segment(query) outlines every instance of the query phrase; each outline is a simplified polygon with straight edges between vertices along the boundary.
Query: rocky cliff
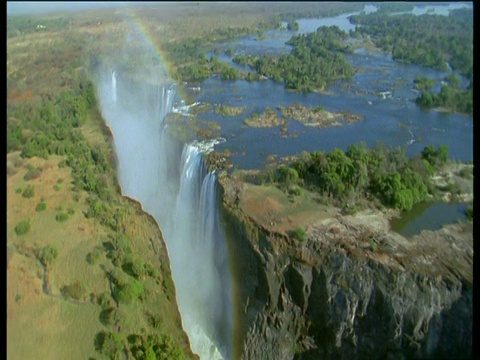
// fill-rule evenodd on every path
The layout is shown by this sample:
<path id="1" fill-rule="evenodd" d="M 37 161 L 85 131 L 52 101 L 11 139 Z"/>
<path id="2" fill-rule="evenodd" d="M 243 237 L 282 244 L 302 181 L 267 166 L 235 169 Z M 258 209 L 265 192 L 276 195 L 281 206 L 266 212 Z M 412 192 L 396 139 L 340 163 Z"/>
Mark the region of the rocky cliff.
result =
<path id="1" fill-rule="evenodd" d="M 467 358 L 472 356 L 473 224 L 457 224 L 436 232 L 427 231 L 409 240 L 389 231 L 388 221 L 383 213 L 372 211 L 346 216 L 339 214 L 310 222 L 306 227 L 307 238 L 303 241 L 292 239 L 288 232 L 276 230 L 273 222 L 263 224 L 247 204 L 248 194 L 254 186 L 225 176 L 219 180 L 223 197 L 222 212 L 235 264 L 235 274 L 238 281 L 239 297 L 242 307 L 240 334 L 244 359 L 393 359 L 420 358 Z"/>

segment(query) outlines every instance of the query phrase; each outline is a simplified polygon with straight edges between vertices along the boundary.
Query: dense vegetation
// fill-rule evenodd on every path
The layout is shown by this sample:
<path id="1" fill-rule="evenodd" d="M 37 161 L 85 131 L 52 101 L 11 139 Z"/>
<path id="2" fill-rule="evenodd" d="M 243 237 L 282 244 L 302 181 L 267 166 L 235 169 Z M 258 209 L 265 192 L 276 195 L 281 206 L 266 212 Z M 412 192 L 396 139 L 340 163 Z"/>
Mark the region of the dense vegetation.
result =
<path id="1" fill-rule="evenodd" d="M 416 100 L 416 103 L 420 106 L 426 109 L 441 107 L 468 114 L 473 115 L 473 90 L 471 87 L 465 90 L 456 88 L 450 85 L 443 85 L 438 93 L 423 92 Z"/>
<path id="2" fill-rule="evenodd" d="M 262 75 L 285 84 L 285 88 L 293 90 L 310 92 L 324 89 L 328 81 L 351 78 L 354 73 L 352 66 L 346 60 L 342 53 L 349 50 L 342 42 L 347 39 L 349 35 L 334 25 L 333 27 L 319 27 L 316 32 L 294 36 L 287 43 L 294 46 L 290 54 L 277 57 L 265 55 L 261 57 L 251 56 L 237 56 L 232 60 L 237 63 L 248 65 Z"/>
<path id="3" fill-rule="evenodd" d="M 454 70 L 468 77 L 472 77 L 473 71 L 473 17 L 472 10 L 462 9 L 452 11 L 450 16 L 430 15 L 415 16 L 410 14 L 391 16 L 382 11 L 369 14 L 363 13 L 349 17 L 352 23 L 361 25 L 351 35 L 358 36 L 371 36 L 375 44 L 382 49 L 391 52 L 395 60 L 419 64 L 424 66 L 436 68 L 440 70 L 447 70 L 447 61 Z"/>
<path id="4" fill-rule="evenodd" d="M 414 4 L 413 3 L 395 2 L 379 2 L 374 4 L 376 5 L 374 6 L 378 7 L 378 11 L 389 12 L 396 12 L 409 11 L 413 10 L 414 6 Z"/>
<path id="5" fill-rule="evenodd" d="M 419 75 L 414 79 L 415 89 L 422 91 L 429 90 L 435 85 L 435 80 Z"/>
<path id="6" fill-rule="evenodd" d="M 351 145 L 346 152 L 337 148 L 326 154 L 322 152 L 302 153 L 290 166 L 282 165 L 275 175 L 264 173 L 264 181 L 274 181 L 291 193 L 299 192 L 298 187 L 304 187 L 323 194 L 327 200 L 349 208 L 351 212 L 364 201 L 380 201 L 384 206 L 406 210 L 411 209 L 413 205 L 426 200 L 429 195 L 434 195 L 434 188 L 430 179 L 436 169 L 445 164 L 448 159 L 448 150 L 444 145 L 437 148 L 428 145 L 419 156 L 410 159 L 406 157 L 405 150 L 401 148 L 390 150 L 381 144 L 369 150 L 363 145 Z"/>

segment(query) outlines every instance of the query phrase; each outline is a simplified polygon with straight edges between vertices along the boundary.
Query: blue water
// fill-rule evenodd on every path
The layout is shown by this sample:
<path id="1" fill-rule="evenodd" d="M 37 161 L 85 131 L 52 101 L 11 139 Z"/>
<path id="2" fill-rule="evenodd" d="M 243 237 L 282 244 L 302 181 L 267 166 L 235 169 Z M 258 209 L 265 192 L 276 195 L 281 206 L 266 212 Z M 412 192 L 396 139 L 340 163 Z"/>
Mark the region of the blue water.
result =
<path id="1" fill-rule="evenodd" d="M 466 219 L 465 212 L 467 208 L 467 204 L 461 203 L 448 203 L 438 202 L 436 203 L 420 204 L 416 206 L 411 210 L 402 214 L 402 218 L 393 220 L 391 224 L 393 230 L 407 237 L 410 237 L 419 233 L 426 228 L 425 224 L 428 224 L 428 229 L 433 230 L 439 230 L 444 225 L 454 223 L 459 220 L 461 221 Z"/>
<path id="2" fill-rule="evenodd" d="M 427 145 L 447 144 L 451 159 L 466 161 L 473 161 L 473 122 L 470 116 L 453 113 L 442 113 L 435 111 L 424 111 L 414 103 L 417 93 L 413 91 L 413 80 L 419 73 L 440 80 L 447 74 L 413 65 L 395 63 L 388 55 L 378 54 L 366 56 L 361 51 L 346 57 L 359 70 L 350 82 L 338 82 L 326 87 L 327 94 L 308 93 L 308 94 L 286 91 L 282 84 L 269 80 L 250 83 L 242 80 L 234 81 L 223 81 L 217 77 L 210 78 L 200 84 L 202 91 L 195 97 L 195 101 L 236 106 L 246 106 L 246 111 L 237 117 L 222 117 L 213 111 L 198 115 L 200 119 L 217 121 L 222 127 L 221 135 L 226 138 L 227 142 L 219 146 L 218 150 L 230 149 L 233 153 L 231 160 L 238 168 L 249 169 L 261 167 L 265 162 L 266 156 L 274 154 L 281 156 L 293 155 L 303 151 L 329 151 L 336 147 L 346 150 L 349 145 L 364 141 L 370 148 L 380 141 L 391 147 L 405 146 L 408 156 L 416 155 Z M 296 133 L 298 137 L 285 139 L 281 137 L 279 127 L 264 129 L 244 128 L 243 120 L 256 112 L 261 113 L 268 107 L 287 106 L 298 103 L 311 107 L 322 105 L 329 111 L 349 111 L 363 116 L 365 120 L 349 125 L 320 129 L 305 126 L 292 120 L 287 123 L 289 133 Z M 385 98 L 379 93 L 390 90 L 391 94 Z"/>
<path id="3" fill-rule="evenodd" d="M 232 152 L 230 160 L 238 169 L 252 169 L 264 167 L 270 154 L 280 157 L 298 154 L 303 151 L 329 151 L 337 147 L 346 150 L 350 144 L 365 142 L 370 148 L 381 142 L 390 147 L 405 147 L 408 157 L 418 154 L 428 145 L 448 145 L 450 159 L 465 161 L 473 161 L 473 120 L 471 116 L 455 113 L 442 113 L 434 110 L 425 112 L 413 102 L 419 94 L 414 89 L 414 78 L 420 75 L 435 79 L 436 83 L 433 91 L 439 91 L 443 79 L 450 73 L 410 64 L 395 62 L 390 55 L 359 48 L 352 54 L 345 54 L 346 58 L 353 66 L 356 72 L 351 81 L 339 81 L 328 85 L 324 93 L 299 93 L 284 90 L 283 84 L 268 80 L 250 83 L 244 80 L 232 81 L 223 81 L 217 75 L 198 84 L 202 91 L 193 95 L 192 101 L 235 106 L 245 106 L 246 110 L 240 116 L 224 117 L 215 113 L 213 109 L 197 116 L 202 120 L 215 121 L 221 126 L 220 135 L 228 141 L 215 147 L 219 152 L 228 149 Z M 262 113 L 267 107 L 275 109 L 279 106 L 288 106 L 296 103 L 309 107 L 322 105 L 328 111 L 347 111 L 364 116 L 364 120 L 353 124 L 323 129 L 308 127 L 291 119 L 287 119 L 288 137 L 283 137 L 279 126 L 263 129 L 246 127 L 242 121 L 254 113 Z M 220 52 L 217 56 L 220 61 L 225 61 L 243 71 L 250 71 L 247 66 L 234 64 L 231 59 L 240 54 L 260 55 L 265 53 L 288 54 L 292 48 L 284 43 L 297 32 L 282 30 L 265 32 L 264 38 L 260 40 L 255 36 L 237 38 L 216 45 Z M 347 21 L 351 13 L 325 19 L 299 19 L 299 33 L 314 31 L 320 26 L 336 25 L 347 32 L 354 26 Z M 459 219 L 456 206 L 433 205 L 425 216 L 418 219 L 419 223 L 432 222 L 428 214 L 453 213 L 452 219 Z M 450 10 L 465 6 L 462 4 L 431 5 L 438 13 L 447 15 Z M 424 5 L 418 5 L 410 12 L 419 15 Z M 235 52 L 231 58 L 223 53 L 229 47 Z M 376 11 L 375 6 L 367 5 L 364 10 L 368 12 Z M 468 79 L 461 77 L 463 87 L 468 83 Z"/>

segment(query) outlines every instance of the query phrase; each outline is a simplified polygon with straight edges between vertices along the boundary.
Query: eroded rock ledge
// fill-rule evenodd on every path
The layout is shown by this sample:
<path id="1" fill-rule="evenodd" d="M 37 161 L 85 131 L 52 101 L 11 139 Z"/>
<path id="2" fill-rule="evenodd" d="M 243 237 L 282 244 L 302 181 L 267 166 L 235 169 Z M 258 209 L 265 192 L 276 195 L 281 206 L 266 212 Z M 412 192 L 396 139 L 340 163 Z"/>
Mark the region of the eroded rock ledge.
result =
<path id="1" fill-rule="evenodd" d="M 384 213 L 372 211 L 350 216 L 343 216 L 334 212 L 306 225 L 307 237 L 304 243 L 291 239 L 286 232 L 256 221 L 255 214 L 246 203 L 252 185 L 221 175 L 218 180 L 223 197 L 222 210 L 232 252 L 237 260 L 235 267 L 240 299 L 243 308 L 241 332 L 243 339 L 243 359 L 387 359 L 472 357 L 472 335 L 473 224 L 458 224 L 447 227 L 437 232 L 427 231 L 409 240 L 390 231 Z M 273 208 L 266 211 L 276 212 Z"/>

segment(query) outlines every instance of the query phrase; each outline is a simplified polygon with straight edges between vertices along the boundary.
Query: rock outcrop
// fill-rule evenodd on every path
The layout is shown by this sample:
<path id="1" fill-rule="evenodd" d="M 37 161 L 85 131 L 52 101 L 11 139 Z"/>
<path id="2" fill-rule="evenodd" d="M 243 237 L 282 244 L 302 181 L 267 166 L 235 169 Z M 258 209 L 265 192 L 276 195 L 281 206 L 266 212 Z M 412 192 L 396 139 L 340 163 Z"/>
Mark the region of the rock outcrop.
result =
<path id="1" fill-rule="evenodd" d="M 242 357 L 246 359 L 396 359 L 419 358 L 467 358 L 472 356 L 472 313 L 473 245 L 472 224 L 457 224 L 437 232 L 426 231 L 410 240 L 393 233 L 383 226 L 371 227 L 368 223 L 373 219 L 350 216 L 340 216 L 307 227 L 307 239 L 303 242 L 292 239 L 286 234 L 278 233 L 258 224 L 253 217 L 241 208 L 242 184 L 223 176 L 220 180 L 223 197 L 222 211 L 234 261 L 242 310 L 239 334 L 243 344 Z"/>

